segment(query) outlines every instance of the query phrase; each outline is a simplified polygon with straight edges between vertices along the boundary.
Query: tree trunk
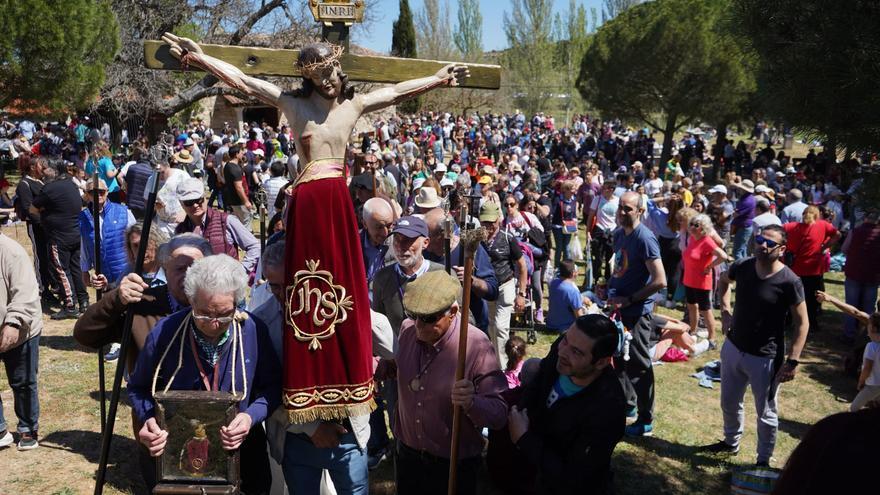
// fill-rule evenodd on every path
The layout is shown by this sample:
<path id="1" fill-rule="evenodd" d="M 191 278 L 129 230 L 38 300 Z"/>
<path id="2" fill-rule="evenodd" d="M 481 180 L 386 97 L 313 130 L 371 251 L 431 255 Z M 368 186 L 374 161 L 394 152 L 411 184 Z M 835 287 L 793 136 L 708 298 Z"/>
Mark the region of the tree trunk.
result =
<path id="1" fill-rule="evenodd" d="M 663 168 L 670 159 L 673 153 L 671 153 L 674 139 L 674 133 L 677 127 L 676 124 L 677 115 L 668 115 L 666 121 L 664 132 L 663 144 L 659 163 L 661 176 L 663 172 Z"/>

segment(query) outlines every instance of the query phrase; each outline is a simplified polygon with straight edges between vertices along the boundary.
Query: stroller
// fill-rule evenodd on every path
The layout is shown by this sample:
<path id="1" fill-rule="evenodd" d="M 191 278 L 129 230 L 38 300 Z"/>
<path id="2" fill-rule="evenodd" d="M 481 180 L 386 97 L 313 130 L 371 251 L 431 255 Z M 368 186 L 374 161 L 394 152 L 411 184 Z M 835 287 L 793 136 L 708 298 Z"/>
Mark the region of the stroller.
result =
<path id="1" fill-rule="evenodd" d="M 510 331 L 512 336 L 516 332 L 525 332 L 527 344 L 531 345 L 537 343 L 537 337 L 535 325 L 536 319 L 536 313 L 540 305 L 540 301 L 536 302 L 533 300 L 532 289 L 526 291 L 526 302 L 523 310 L 512 312 L 510 324 Z M 531 287 L 531 278 L 533 274 L 535 263 L 533 251 L 529 244 L 518 241 L 520 247 L 526 260 L 527 271 L 528 275 L 528 286 Z"/>

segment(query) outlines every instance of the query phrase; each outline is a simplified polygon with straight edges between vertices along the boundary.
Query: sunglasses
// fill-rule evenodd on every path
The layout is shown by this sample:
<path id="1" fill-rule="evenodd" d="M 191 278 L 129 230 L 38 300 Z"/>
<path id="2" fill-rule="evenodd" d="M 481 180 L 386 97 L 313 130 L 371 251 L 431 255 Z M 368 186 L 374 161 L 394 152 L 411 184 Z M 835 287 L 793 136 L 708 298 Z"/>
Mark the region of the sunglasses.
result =
<path id="1" fill-rule="evenodd" d="M 204 198 L 199 198 L 195 199 L 182 201 L 182 204 L 187 207 L 192 207 L 196 205 L 200 205 L 204 202 Z"/>
<path id="2" fill-rule="evenodd" d="M 770 249 L 774 249 L 780 246 L 781 244 L 775 241 L 766 238 L 760 235 L 755 237 L 755 243 L 758 245 L 764 245 Z"/>
<path id="3" fill-rule="evenodd" d="M 506 203 L 506 206 L 509 208 L 515 207 L 516 205 L 516 203 Z"/>
<path id="4" fill-rule="evenodd" d="M 433 324 L 437 322 L 441 319 L 446 316 L 447 312 L 446 310 L 432 314 L 428 315 L 417 315 L 409 313 L 407 315 L 409 318 L 420 322 L 426 324 Z"/>

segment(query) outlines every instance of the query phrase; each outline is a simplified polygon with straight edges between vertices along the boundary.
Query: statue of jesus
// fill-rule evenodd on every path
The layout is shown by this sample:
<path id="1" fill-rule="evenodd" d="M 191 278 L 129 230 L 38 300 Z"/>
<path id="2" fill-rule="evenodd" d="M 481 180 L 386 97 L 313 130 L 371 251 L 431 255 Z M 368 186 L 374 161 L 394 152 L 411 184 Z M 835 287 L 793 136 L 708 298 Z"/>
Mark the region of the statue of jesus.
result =
<path id="1" fill-rule="evenodd" d="M 246 75 L 234 65 L 204 54 L 198 44 L 189 39 L 166 33 L 163 38 L 182 65 L 200 68 L 216 76 L 231 87 L 280 109 L 288 119 L 302 166 L 288 201 L 285 254 L 284 363 L 283 398 L 290 420 L 295 423 L 339 419 L 367 414 L 375 407 L 373 395 L 370 305 L 356 219 L 346 181 L 345 154 L 349 138 L 358 118 L 363 114 L 396 104 L 438 87 L 456 86 L 470 74 L 466 66 L 450 64 L 431 76 L 402 82 L 363 94 L 354 94 L 340 63 L 343 48 L 327 43 L 309 43 L 300 52 L 296 64 L 304 79 L 301 89 L 286 91 L 266 81 Z M 295 308 L 310 307 L 313 302 L 321 306 L 313 311 L 299 311 Z"/>

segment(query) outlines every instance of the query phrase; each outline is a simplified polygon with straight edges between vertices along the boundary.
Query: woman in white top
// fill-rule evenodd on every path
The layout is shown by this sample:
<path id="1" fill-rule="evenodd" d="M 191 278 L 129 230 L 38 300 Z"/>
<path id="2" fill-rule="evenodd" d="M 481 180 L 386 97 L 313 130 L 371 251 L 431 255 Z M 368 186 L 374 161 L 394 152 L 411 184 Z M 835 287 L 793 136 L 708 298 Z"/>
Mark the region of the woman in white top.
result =
<path id="1" fill-rule="evenodd" d="M 645 189 L 645 193 L 649 198 L 653 197 L 661 192 L 663 188 L 663 180 L 658 177 L 657 170 L 655 167 L 651 167 L 648 171 L 645 179 L 643 182 Z"/>

